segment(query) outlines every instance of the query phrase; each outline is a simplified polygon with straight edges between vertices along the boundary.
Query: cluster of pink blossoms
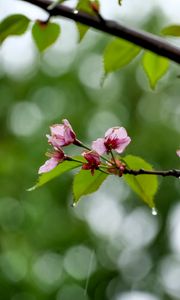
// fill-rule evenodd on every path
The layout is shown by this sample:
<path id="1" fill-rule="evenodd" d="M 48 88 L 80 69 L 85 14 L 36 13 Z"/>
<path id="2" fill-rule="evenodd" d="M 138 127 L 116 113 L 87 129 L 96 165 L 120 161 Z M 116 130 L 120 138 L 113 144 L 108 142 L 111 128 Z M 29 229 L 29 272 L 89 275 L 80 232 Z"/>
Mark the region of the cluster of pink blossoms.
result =
<path id="1" fill-rule="evenodd" d="M 112 152 L 113 150 L 120 154 L 122 153 L 131 141 L 131 139 L 128 135 L 126 130 L 122 127 L 114 127 L 107 130 L 105 134 L 104 138 L 99 138 L 95 141 L 92 142 L 92 146 L 90 149 L 82 144 L 76 137 L 76 135 L 67 119 L 63 119 L 63 124 L 56 124 L 51 126 L 50 129 L 51 135 L 47 135 L 48 143 L 53 147 L 53 151 L 51 153 L 47 153 L 47 156 L 50 157 L 39 169 L 39 174 L 48 172 L 57 166 L 57 165 L 65 160 L 74 160 L 69 156 L 67 156 L 64 152 L 62 148 L 71 144 L 90 150 L 83 151 L 81 155 L 84 157 L 87 162 L 82 163 L 82 170 L 90 170 L 93 176 L 95 170 L 100 169 L 101 163 L 101 159 L 103 154 L 111 154 L 112 158 L 112 162 L 108 160 L 107 172 L 117 174 L 117 168 L 119 171 L 118 175 L 122 176 L 125 165 L 118 160 L 114 158 Z"/>

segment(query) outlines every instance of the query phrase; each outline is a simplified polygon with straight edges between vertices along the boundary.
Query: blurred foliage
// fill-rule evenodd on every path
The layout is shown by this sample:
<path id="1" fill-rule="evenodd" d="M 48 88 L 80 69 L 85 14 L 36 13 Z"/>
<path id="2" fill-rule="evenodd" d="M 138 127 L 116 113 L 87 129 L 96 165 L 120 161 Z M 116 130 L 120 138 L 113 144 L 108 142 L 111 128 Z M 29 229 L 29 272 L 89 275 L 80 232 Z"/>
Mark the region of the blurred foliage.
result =
<path id="1" fill-rule="evenodd" d="M 179 145 L 179 128 L 180 108 L 179 99 L 180 89 L 177 66 L 173 65 L 170 72 L 159 82 L 156 91 L 150 90 L 142 68 L 137 59 L 117 73 L 109 75 L 101 88 L 99 83 L 103 73 L 102 63 L 100 54 L 106 47 L 109 37 L 96 32 L 88 32 L 81 44 L 69 51 L 59 52 L 56 47 L 40 57 L 36 52 L 36 62 L 23 71 L 17 69 L 13 72 L 12 65 L 5 69 L 5 59 L 1 55 L 0 96 L 0 126 L 1 130 L 0 151 L 0 236 L 1 251 L 0 256 L 0 295 L 3 300 L 73 300 L 101 299 L 126 300 L 160 300 L 179 299 L 180 291 L 179 283 L 180 265 L 179 257 L 180 247 L 179 237 L 180 223 L 180 209 L 179 202 L 180 194 L 179 181 L 174 178 L 162 179 L 156 199 L 156 205 L 159 213 L 155 218 L 150 211 L 122 182 L 121 178 L 106 181 L 98 192 L 81 200 L 76 208 L 72 207 L 72 196 L 71 192 L 72 178 L 70 174 L 57 178 L 45 186 L 30 193 L 26 191 L 36 181 L 38 168 L 45 160 L 44 154 L 48 148 L 45 135 L 49 130 L 49 125 L 60 122 L 62 118 L 68 118 L 79 137 L 87 143 L 103 134 L 108 127 L 123 125 L 133 140 L 126 153 L 141 156 L 156 168 L 161 169 L 178 168 L 180 162 L 175 152 Z M 153 26 L 148 19 L 146 25 Z"/>

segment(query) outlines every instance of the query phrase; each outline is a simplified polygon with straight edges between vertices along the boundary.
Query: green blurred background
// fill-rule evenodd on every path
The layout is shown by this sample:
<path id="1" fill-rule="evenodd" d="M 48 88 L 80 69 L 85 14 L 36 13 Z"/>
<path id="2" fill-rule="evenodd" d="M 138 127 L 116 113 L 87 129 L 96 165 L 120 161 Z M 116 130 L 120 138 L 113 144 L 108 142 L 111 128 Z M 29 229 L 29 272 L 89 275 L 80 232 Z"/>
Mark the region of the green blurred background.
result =
<path id="1" fill-rule="evenodd" d="M 48 146 L 45 134 L 49 133 L 49 126 L 54 123 L 60 123 L 63 118 L 67 118 L 80 139 L 88 144 L 94 139 L 103 135 L 106 129 L 113 126 L 124 126 L 133 140 L 126 153 L 142 156 L 157 169 L 179 168 L 180 162 L 175 152 L 180 145 L 180 128 L 179 124 L 180 110 L 179 97 L 180 91 L 179 67 L 172 63 L 169 72 L 159 83 L 155 91 L 151 91 L 140 62 L 141 55 L 131 64 L 119 72 L 109 75 L 102 88 L 100 82 L 103 74 L 102 53 L 110 37 L 94 31 L 89 31 L 81 44 L 77 44 L 77 32 L 74 23 L 56 18 L 55 21 L 62 25 L 62 33 L 57 43 L 40 57 L 31 38 L 30 32 L 19 38 L 12 37 L 5 41 L 0 50 L 0 126 L 1 130 L 0 149 L 0 299 L 5 300 L 76 300 L 161 300 L 180 299 L 180 184 L 178 179 L 172 178 L 159 179 L 160 186 L 156 198 L 158 216 L 153 216 L 150 209 L 126 186 L 122 179 L 113 177 L 106 181 L 98 192 L 82 199 L 76 208 L 72 208 L 72 172 L 56 179 L 45 186 L 33 192 L 25 191 L 35 183 L 39 166 L 43 164 Z M 135 4 L 142 5 L 139 1 L 135 1 L 131 8 L 129 1 L 124 0 L 122 11 L 115 18 L 123 20 L 128 24 L 156 33 L 171 20 L 162 8 L 160 0 L 158 7 L 152 0 L 141 12 L 138 17 L 134 14 Z M 24 12 L 34 18 L 46 16 L 42 11 L 30 8 L 18 1 L 0 1 L 1 20 L 5 15 L 16 12 Z M 113 15 L 114 9 L 108 11 L 104 2 L 104 15 Z M 78 149 L 69 146 L 69 153 L 77 153 Z"/>

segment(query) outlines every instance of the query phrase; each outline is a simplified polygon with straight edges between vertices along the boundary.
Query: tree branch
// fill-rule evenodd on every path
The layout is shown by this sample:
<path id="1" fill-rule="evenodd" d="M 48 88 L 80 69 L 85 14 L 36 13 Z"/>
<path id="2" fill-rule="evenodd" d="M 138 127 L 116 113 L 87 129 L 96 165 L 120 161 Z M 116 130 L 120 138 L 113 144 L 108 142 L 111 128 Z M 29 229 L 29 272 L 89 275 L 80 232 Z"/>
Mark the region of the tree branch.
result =
<path id="1" fill-rule="evenodd" d="M 123 174 L 127 174 L 135 176 L 142 175 L 153 175 L 166 177 L 170 176 L 178 178 L 180 178 L 180 170 L 174 169 L 162 171 L 156 170 L 149 170 L 139 169 L 137 170 L 131 169 L 128 167 L 126 167 L 126 163 L 123 163 L 124 169 L 124 171 L 122 168 L 122 172 L 121 177 Z M 105 168 L 106 170 L 106 172 L 105 173 L 110 175 L 111 174 L 118 174 L 120 170 L 119 166 L 117 164 L 117 160 L 116 161 L 114 157 L 112 167 L 108 166 L 101 165 L 100 164 L 99 169 L 101 172 L 105 172 L 100 168 Z M 83 164 L 83 162 L 72 157 L 66 156 L 66 160 L 79 162 L 79 163 Z M 114 172 L 112 172 L 113 168 L 115 171 L 116 169 L 118 173 Z M 111 168 L 111 173 L 110 171 Z M 110 163 L 112 163 L 111 161 Z"/>
<path id="2" fill-rule="evenodd" d="M 128 174 L 136 176 L 141 175 L 154 175 L 166 177 L 167 176 L 171 176 L 175 177 L 180 178 L 180 170 L 172 169 L 173 170 L 161 171 L 157 171 L 153 170 L 151 171 L 142 169 L 136 170 L 128 169 L 126 168 L 123 173 L 124 174 Z"/>
<path id="3" fill-rule="evenodd" d="M 160 37 L 149 33 L 137 30 L 121 25 L 114 21 L 108 20 L 102 20 L 97 16 L 93 16 L 80 11 L 75 13 L 73 9 L 63 5 L 58 5 L 50 11 L 47 8 L 52 2 L 48 0 L 22 0 L 35 5 L 45 10 L 52 16 L 61 16 L 70 19 L 101 31 L 112 35 L 126 40 L 135 44 L 141 47 L 151 51 L 157 54 L 165 57 L 179 64 L 180 64 L 180 48 L 177 47 L 167 42 Z"/>

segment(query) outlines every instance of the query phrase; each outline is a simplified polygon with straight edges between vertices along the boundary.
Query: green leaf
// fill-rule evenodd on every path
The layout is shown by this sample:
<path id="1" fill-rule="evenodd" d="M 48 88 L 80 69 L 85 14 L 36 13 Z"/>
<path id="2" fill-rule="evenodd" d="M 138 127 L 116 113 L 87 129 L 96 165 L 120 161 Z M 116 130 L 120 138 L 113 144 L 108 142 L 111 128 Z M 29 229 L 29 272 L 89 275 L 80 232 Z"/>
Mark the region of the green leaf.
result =
<path id="1" fill-rule="evenodd" d="M 121 68 L 131 62 L 139 53 L 141 49 L 133 44 L 124 40 L 119 38 L 115 38 L 113 41 L 108 44 L 104 52 L 104 67 L 106 75 L 107 73 L 115 71 Z"/>
<path id="2" fill-rule="evenodd" d="M 169 66 L 169 60 L 165 58 L 151 52 L 147 51 L 146 51 L 143 57 L 143 66 L 146 74 L 147 74 L 151 88 L 154 89 L 157 83 L 163 76 L 168 70 Z"/>
<path id="3" fill-rule="evenodd" d="M 47 6 L 48 10 L 50 10 L 54 9 L 57 5 L 62 3 L 66 1 L 67 0 L 57 0 L 53 1 L 48 7 Z"/>
<path id="4" fill-rule="evenodd" d="M 97 170 L 95 172 L 93 176 L 92 176 L 90 171 L 88 170 L 81 170 L 74 178 L 73 186 L 74 202 L 77 203 L 82 196 L 93 193 L 93 192 L 97 191 L 100 186 L 106 178 L 108 175 Z"/>
<path id="5" fill-rule="evenodd" d="M 47 22 L 49 23 L 45 23 L 38 21 L 33 25 L 32 31 L 32 35 L 37 47 L 41 53 L 43 51 L 54 43 L 57 39 L 60 33 L 60 29 L 59 24 Z"/>
<path id="6" fill-rule="evenodd" d="M 76 7 L 77 10 L 80 11 L 86 12 L 86 13 L 91 15 L 95 15 L 95 13 L 91 7 L 90 3 L 92 2 L 97 4 L 98 6 L 100 5 L 98 0 L 93 1 L 87 0 L 79 0 Z M 82 40 L 89 28 L 88 26 L 80 24 L 81 23 L 78 23 L 76 24 L 79 35 L 79 43 Z"/>
<path id="7" fill-rule="evenodd" d="M 81 23 L 76 23 L 76 25 L 79 35 L 79 42 L 82 40 L 89 28 L 88 26 L 80 24 Z"/>
<path id="8" fill-rule="evenodd" d="M 173 25 L 166 27 L 162 29 L 161 33 L 164 35 L 179 37 L 180 35 L 180 25 Z"/>
<path id="9" fill-rule="evenodd" d="M 92 14 L 92 11 L 90 7 L 89 2 L 88 0 L 79 0 L 76 7 L 77 10 L 83 11 L 87 13 Z M 89 28 L 89 27 L 85 25 L 81 25 L 83 24 L 77 22 L 76 25 L 79 35 L 79 43 L 82 40 Z"/>
<path id="10" fill-rule="evenodd" d="M 123 177 L 125 181 L 135 193 L 137 193 L 145 203 L 147 203 L 152 209 L 155 205 L 154 204 L 154 197 L 158 189 L 158 180 L 156 175 L 140 175 L 136 176 L 127 174 L 128 175 L 123 175 Z M 129 155 L 124 158 L 123 158 L 129 169 L 130 169 L 139 170 L 137 169 L 153 170 L 152 166 L 144 160 L 142 158 L 135 156 Z"/>
<path id="11" fill-rule="evenodd" d="M 56 177 L 61 175 L 73 169 L 77 168 L 81 166 L 81 163 L 73 161 L 65 161 L 61 163 L 56 167 L 52 170 L 39 176 L 38 182 L 31 188 L 27 190 L 30 191 L 31 191 L 45 184 L 50 181 Z M 83 161 L 85 160 L 81 157 L 77 156 L 72 158 Z"/>
<path id="12" fill-rule="evenodd" d="M 98 0 L 93 1 L 91 0 L 79 0 L 77 4 L 76 8 L 78 11 L 82 11 L 92 15 L 92 14 L 96 14 L 95 13 L 92 8 L 91 5 L 91 3 L 94 3 L 98 5 L 99 6 L 100 4 Z"/>
<path id="13" fill-rule="evenodd" d="M 0 24 L 0 43 L 2 43 L 8 36 L 15 35 L 21 35 L 26 31 L 30 21 L 26 16 L 19 14 L 14 14 L 16 15 L 12 15 L 4 19 Z"/>

